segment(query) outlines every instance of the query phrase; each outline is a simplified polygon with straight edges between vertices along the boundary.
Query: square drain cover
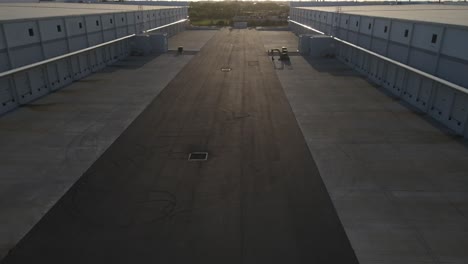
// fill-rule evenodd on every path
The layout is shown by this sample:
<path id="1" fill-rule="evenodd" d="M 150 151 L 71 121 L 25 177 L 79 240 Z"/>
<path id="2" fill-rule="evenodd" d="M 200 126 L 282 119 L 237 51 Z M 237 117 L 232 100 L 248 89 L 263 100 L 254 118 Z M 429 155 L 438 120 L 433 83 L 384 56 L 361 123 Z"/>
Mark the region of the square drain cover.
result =
<path id="1" fill-rule="evenodd" d="M 208 157 L 208 153 L 206 152 L 193 152 L 189 154 L 189 156 L 188 160 L 191 161 L 206 161 Z"/>

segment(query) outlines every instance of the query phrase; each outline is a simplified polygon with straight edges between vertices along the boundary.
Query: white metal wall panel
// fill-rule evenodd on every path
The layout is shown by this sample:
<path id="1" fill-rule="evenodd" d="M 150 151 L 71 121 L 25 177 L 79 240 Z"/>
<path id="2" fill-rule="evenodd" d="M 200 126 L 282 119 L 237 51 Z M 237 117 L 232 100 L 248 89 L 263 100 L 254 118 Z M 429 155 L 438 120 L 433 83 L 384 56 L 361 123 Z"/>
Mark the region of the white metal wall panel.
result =
<path id="1" fill-rule="evenodd" d="M 123 58 L 127 57 L 130 53 L 129 41 L 123 41 L 122 43 L 121 41 L 122 54 L 122 58 Z"/>
<path id="2" fill-rule="evenodd" d="M 338 49 L 339 57 L 343 58 L 345 62 L 348 61 L 349 61 L 349 52 L 351 48 L 348 46 L 343 44 L 339 44 L 337 47 Z"/>
<path id="3" fill-rule="evenodd" d="M 111 58 L 110 56 L 111 62 L 117 61 L 119 56 L 118 55 L 118 48 L 116 44 L 114 44 L 109 46 L 110 52 Z"/>
<path id="4" fill-rule="evenodd" d="M 386 19 L 376 18 L 373 25 L 374 29 L 373 32 L 373 36 L 384 39 L 388 39 L 389 34 L 390 30 L 390 20 Z"/>
<path id="5" fill-rule="evenodd" d="M 379 59 L 378 60 L 378 64 L 377 66 L 378 68 L 376 77 L 376 81 L 378 84 L 382 84 L 384 80 L 385 72 L 384 73 L 385 68 L 385 64 L 386 64 L 383 60 Z"/>
<path id="6" fill-rule="evenodd" d="M 83 17 L 69 17 L 71 18 L 66 18 L 65 21 L 67 33 L 68 36 L 74 36 L 79 35 L 86 34 L 86 28 L 85 21 Z"/>
<path id="7" fill-rule="evenodd" d="M 127 21 L 127 25 L 134 25 L 135 23 L 135 13 L 133 12 L 127 12 L 129 13 L 125 13 L 126 21 Z"/>
<path id="8" fill-rule="evenodd" d="M 132 34 L 136 33 L 136 30 L 134 25 L 129 26 L 127 28 L 127 32 L 128 34 Z"/>
<path id="9" fill-rule="evenodd" d="M 421 79 L 419 75 L 412 73 L 407 73 L 406 82 L 405 88 L 403 92 L 402 98 L 406 101 L 413 105 L 415 105 L 416 100 L 418 95 L 421 82 Z"/>
<path id="10" fill-rule="evenodd" d="M 113 29 L 115 26 L 115 20 L 113 15 L 111 14 L 107 15 L 102 15 L 101 17 L 102 25 L 102 29 L 104 30 Z"/>
<path id="11" fill-rule="evenodd" d="M 328 25 L 332 25 L 333 23 L 333 13 L 328 13 L 326 14 L 325 15 L 325 19 L 324 23 L 326 23 Z"/>
<path id="12" fill-rule="evenodd" d="M 93 33 L 89 34 L 88 33 L 88 37 L 89 45 L 92 46 L 99 44 L 103 42 L 103 36 L 101 31 Z"/>
<path id="13" fill-rule="evenodd" d="M 31 44 L 40 42 L 40 37 L 39 30 L 35 21 L 29 21 L 25 22 L 7 23 L 3 24 L 5 33 L 7 37 L 8 46 L 13 47 Z"/>
<path id="14" fill-rule="evenodd" d="M 341 14 L 340 25 L 341 28 L 343 28 L 347 29 L 348 27 L 349 19 L 349 15 L 347 15 Z"/>
<path id="15" fill-rule="evenodd" d="M 32 92 L 30 88 L 29 78 L 27 73 L 26 72 L 22 72 L 14 75 L 14 80 L 16 88 L 19 98 L 19 103 L 26 103 L 30 101 L 32 96 Z"/>
<path id="16" fill-rule="evenodd" d="M 144 25 L 144 30 L 146 30 L 152 28 L 151 25 L 150 21 L 146 21 L 142 24 Z"/>
<path id="17" fill-rule="evenodd" d="M 73 75 L 71 67 L 70 60 L 69 59 L 65 59 L 56 62 L 59 79 L 58 82 L 63 85 L 70 83 L 73 81 Z"/>
<path id="18" fill-rule="evenodd" d="M 163 14 L 161 10 L 159 13 L 159 17 L 157 18 L 157 22 L 158 26 L 159 26 L 163 25 L 164 21 L 163 20 Z M 300 19 L 299 17 L 298 19 Z"/>
<path id="19" fill-rule="evenodd" d="M 324 23 L 325 21 L 325 12 L 320 12 L 322 11 L 318 12 L 318 17 L 317 21 L 321 22 L 319 23 Z"/>
<path id="20" fill-rule="evenodd" d="M 88 47 L 87 39 L 86 36 L 76 36 L 71 38 L 70 39 L 69 43 L 70 47 L 70 51 L 76 51 Z M 91 43 L 90 43 L 90 45 L 95 45 Z M 97 44 L 100 42 L 96 43 Z"/>
<path id="21" fill-rule="evenodd" d="M 468 39 L 468 30 L 464 30 L 453 28 L 447 28 L 445 32 L 444 37 L 443 44 L 441 49 L 441 53 L 451 56 L 459 58 L 464 60 L 468 60 L 468 51 L 467 47 Z"/>
<path id="22" fill-rule="evenodd" d="M 37 45 L 33 45 L 35 46 L 20 47 L 22 48 L 12 49 L 11 51 L 11 55 L 12 63 L 14 67 L 18 67 L 30 64 L 39 61 L 43 59 L 41 46 Z"/>
<path id="23" fill-rule="evenodd" d="M 125 13 L 118 13 L 114 15 L 115 19 L 115 26 L 118 27 L 126 27 L 127 25 L 127 19 Z"/>
<path id="24" fill-rule="evenodd" d="M 100 18 L 101 17 L 96 15 L 92 15 L 90 16 L 85 16 L 86 28 L 87 32 L 89 33 L 93 32 L 97 32 L 101 31 L 102 27 L 102 23 Z"/>
<path id="25" fill-rule="evenodd" d="M 391 89 L 392 93 L 393 93 L 398 96 L 401 96 L 402 93 L 404 88 L 405 76 L 408 73 L 402 68 L 398 67 L 396 71 L 396 74 L 394 84 Z"/>
<path id="26" fill-rule="evenodd" d="M 429 115 L 445 124 L 447 124 L 450 115 L 451 105 L 453 101 L 454 97 L 454 91 L 450 88 L 439 84 L 435 86 L 435 90 L 432 105 L 428 111 Z"/>
<path id="27" fill-rule="evenodd" d="M 358 34 L 354 32 L 350 31 L 348 33 L 348 37 L 347 41 L 348 41 L 354 44 L 357 44 L 358 40 Z"/>
<path id="28" fill-rule="evenodd" d="M 112 40 L 116 38 L 116 33 L 114 29 L 111 29 L 103 31 L 103 35 L 104 41 L 105 42 Z"/>
<path id="29" fill-rule="evenodd" d="M 98 64 L 99 68 L 101 68 L 105 67 L 106 64 L 105 63 L 104 59 L 103 48 L 100 48 L 95 50 L 96 54 L 97 66 Z"/>
<path id="30" fill-rule="evenodd" d="M 420 50 L 412 49 L 410 53 L 409 54 L 409 59 L 408 64 L 411 66 L 426 72 L 429 73 L 434 73 L 437 62 L 437 55 Z"/>
<path id="31" fill-rule="evenodd" d="M 412 46 L 431 51 L 438 52 L 442 37 L 443 27 L 439 26 L 431 25 L 419 24 L 415 24 L 414 29 L 414 36 L 412 42 Z M 433 43 L 433 36 L 435 36 L 435 43 Z"/>
<path id="32" fill-rule="evenodd" d="M 80 71 L 80 77 L 83 77 L 89 75 L 91 72 L 89 63 L 88 59 L 88 55 L 87 53 L 84 53 L 77 55 L 79 61 Z"/>
<path id="33" fill-rule="evenodd" d="M 136 12 L 134 13 L 135 19 L 135 24 L 139 24 L 143 22 L 143 13 L 141 12 Z"/>
<path id="34" fill-rule="evenodd" d="M 0 105 L 0 113 L 2 113 L 2 107 L 6 106 L 6 103 L 14 99 L 14 97 L 12 93 L 11 94 L 10 80 L 7 78 L 1 78 L 0 81 L 0 103 L 2 103 L 2 105 Z"/>
<path id="35" fill-rule="evenodd" d="M 372 40 L 372 45 L 371 50 L 377 53 L 382 55 L 386 55 L 386 46 L 387 44 L 385 40 L 383 40 L 375 38 L 375 39 Z"/>
<path id="36" fill-rule="evenodd" d="M 30 86 L 32 92 L 34 96 L 34 98 L 37 98 L 48 93 L 47 78 L 46 80 L 45 72 L 44 68 L 35 68 L 28 71 Z"/>
<path id="37" fill-rule="evenodd" d="M 324 27 L 324 32 L 327 32 L 327 35 L 332 35 L 333 26 L 331 25 L 326 24 Z"/>
<path id="38" fill-rule="evenodd" d="M 361 17 L 360 28 L 360 33 L 363 34 L 368 35 L 372 35 L 372 29 L 374 25 L 373 24 L 373 19 L 369 17 Z"/>
<path id="39" fill-rule="evenodd" d="M 120 27 L 116 29 L 116 37 L 118 38 L 123 37 L 129 34 L 127 31 L 127 27 Z"/>
<path id="40" fill-rule="evenodd" d="M 437 75 L 442 78 L 448 80 L 464 87 L 468 87 L 468 64 L 456 61 L 454 61 L 449 58 L 440 58 L 438 71 Z"/>
<path id="41" fill-rule="evenodd" d="M 58 70 L 59 65 L 56 63 L 51 63 L 47 65 L 47 72 L 50 88 L 50 90 L 56 90 L 61 87 L 61 81 Z"/>
<path id="42" fill-rule="evenodd" d="M 150 12 L 148 11 L 143 11 L 143 22 L 147 22 L 150 21 Z"/>
<path id="43" fill-rule="evenodd" d="M 112 58 L 116 61 L 119 60 L 122 55 L 122 47 L 121 43 L 116 43 L 113 45 L 114 51 L 114 58 Z"/>
<path id="44" fill-rule="evenodd" d="M 448 119 L 449 127 L 456 131 L 458 133 L 462 133 L 466 126 L 466 122 L 468 117 L 468 113 L 467 109 L 468 105 L 468 96 L 464 94 L 457 92 L 456 91 L 451 111 L 451 113 Z"/>
<path id="45" fill-rule="evenodd" d="M 350 48 L 348 51 L 347 57 L 349 62 L 349 65 L 353 67 L 360 68 L 360 60 L 359 56 L 360 54 L 357 50 Z"/>
<path id="46" fill-rule="evenodd" d="M 403 44 L 408 45 L 410 41 L 412 32 L 411 33 L 412 25 L 413 24 L 404 22 L 397 21 L 393 21 L 391 29 L 390 38 L 390 40 Z M 408 32 L 407 33 L 407 34 L 404 33 Z"/>
<path id="47" fill-rule="evenodd" d="M 4 78 L 0 79 L 0 114 L 2 114 L 13 109 L 17 107 L 18 103 L 16 99 L 15 100 L 14 90 L 12 86 L 11 87 L 11 82 L 10 78 Z"/>
<path id="48" fill-rule="evenodd" d="M 422 78 L 418 95 L 416 99 L 416 106 L 422 110 L 426 112 L 428 108 L 433 90 L 434 81 L 431 80 L 426 78 Z"/>
<path id="49" fill-rule="evenodd" d="M 65 40 L 59 40 L 51 42 L 45 43 L 44 42 L 43 46 L 45 58 L 50 58 L 54 57 L 67 53 L 68 51 L 67 41 Z"/>
<path id="50" fill-rule="evenodd" d="M 363 71 L 367 74 L 369 74 L 371 70 L 371 64 L 373 57 L 374 59 L 373 55 L 372 57 L 366 53 L 362 52 L 358 52 L 362 54 L 363 54 Z"/>
<path id="51" fill-rule="evenodd" d="M 70 57 L 71 66 L 72 72 L 72 76 L 74 80 L 79 79 L 83 76 L 82 73 L 80 65 L 80 61 L 78 56 L 72 56 L 74 57 Z"/>
<path id="52" fill-rule="evenodd" d="M 366 54 L 358 50 L 355 50 L 354 48 L 354 55 L 355 59 L 352 61 L 354 61 L 356 66 L 360 72 L 367 74 L 369 70 L 369 65 L 368 63 Z"/>
<path id="53" fill-rule="evenodd" d="M 357 44 L 362 47 L 366 49 L 370 49 L 371 41 L 371 40 L 370 36 L 364 35 L 359 34 L 358 37 L 358 42 Z"/>
<path id="54" fill-rule="evenodd" d="M 351 14 L 349 24 L 350 22 L 349 29 L 352 31 L 357 32 L 359 31 L 360 23 L 360 16 L 352 15 Z"/>
<path id="55" fill-rule="evenodd" d="M 57 39 L 64 38 L 66 37 L 65 31 L 66 32 L 65 26 L 62 20 L 60 19 L 50 19 L 45 20 L 40 20 L 38 21 L 41 35 L 42 42 Z"/>
<path id="56" fill-rule="evenodd" d="M 162 11 L 158 10 L 155 12 L 155 16 L 156 26 L 158 26 L 162 25 L 161 22 L 161 12 Z"/>
<path id="57" fill-rule="evenodd" d="M 395 83 L 396 73 L 396 66 L 392 64 L 386 64 L 385 70 L 383 74 L 383 87 L 384 87 L 388 89 L 392 89 Z"/>
<path id="58" fill-rule="evenodd" d="M 103 47 L 103 55 L 104 61 L 106 64 L 111 62 L 111 56 L 112 56 L 109 46 L 105 46 L 107 47 Z"/>
<path id="59" fill-rule="evenodd" d="M 339 17 L 340 19 L 339 13 L 333 13 L 332 16 L 333 17 L 332 20 L 333 20 L 332 23 L 335 27 L 338 27 L 339 25 Z"/>
<path id="60" fill-rule="evenodd" d="M 93 50 L 89 52 L 88 56 L 89 62 L 89 66 L 91 70 L 92 71 L 94 72 L 100 69 L 97 57 L 98 56 L 96 50 Z"/>
<path id="61" fill-rule="evenodd" d="M 343 29 L 339 28 L 341 29 L 339 29 L 337 34 L 338 38 L 345 40 L 347 40 L 347 30 Z"/>
<path id="62" fill-rule="evenodd" d="M 406 63 L 408 51 L 408 47 L 406 46 L 401 45 L 393 43 L 389 43 L 388 51 L 387 56 L 392 59 L 396 60 L 400 62 Z"/>
<path id="63" fill-rule="evenodd" d="M 6 71 L 6 70 L 10 69 L 10 66 L 8 62 L 8 55 L 6 51 L 0 51 L 0 72 Z"/>
<path id="64" fill-rule="evenodd" d="M 8 46 L 7 45 L 6 41 L 4 37 L 3 26 L 4 25 L 0 24 L 0 49 L 4 49 Z"/>
<path id="65" fill-rule="evenodd" d="M 368 74 L 371 79 L 375 81 L 377 81 L 378 67 L 378 58 L 374 56 L 368 56 L 369 66 L 369 70 Z"/>
<path id="66" fill-rule="evenodd" d="M 151 20 L 154 21 L 155 26 L 156 24 L 157 18 L 157 14 L 156 10 L 152 10 L 151 13 Z"/>

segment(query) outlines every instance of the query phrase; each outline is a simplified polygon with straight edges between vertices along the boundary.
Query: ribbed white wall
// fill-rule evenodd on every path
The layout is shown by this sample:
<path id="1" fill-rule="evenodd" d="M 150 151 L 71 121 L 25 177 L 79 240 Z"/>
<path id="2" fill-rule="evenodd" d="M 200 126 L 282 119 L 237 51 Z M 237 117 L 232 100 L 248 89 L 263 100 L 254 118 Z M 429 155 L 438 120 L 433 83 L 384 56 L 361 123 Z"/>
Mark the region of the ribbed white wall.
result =
<path id="1" fill-rule="evenodd" d="M 5 21 L 0 24 L 0 72 L 2 72 L 69 53 L 146 30 L 162 26 L 186 18 L 188 13 L 187 7 L 173 7 L 157 10 L 124 12 L 108 14 L 59 17 L 30 20 L 23 20 Z M 15 108 L 19 105 L 27 103 L 54 90 L 58 89 L 68 84 L 127 56 L 130 51 L 129 40 L 123 40 L 118 42 L 83 53 L 47 64 L 36 68 L 0 78 L 0 114 Z M 158 31 L 166 33 L 170 36 L 184 29 L 184 24 L 177 24 Z"/>
<path id="2" fill-rule="evenodd" d="M 468 87 L 468 75 L 456 76 L 447 72 L 442 69 L 456 64 L 464 70 L 468 65 L 468 52 L 466 52 L 466 43 L 468 43 L 468 28 L 460 26 L 394 19 L 329 12 L 298 8 L 291 8 L 290 19 L 302 23 L 334 36 L 391 58 L 455 83 L 462 86 Z"/>
<path id="3" fill-rule="evenodd" d="M 468 53 L 466 47 L 468 40 L 468 28 L 460 26 L 382 18 L 320 11 L 298 8 L 291 8 L 290 19 L 346 41 L 445 80 L 464 87 L 468 87 Z M 378 84 L 396 96 L 401 98 L 421 111 L 426 113 L 450 128 L 455 132 L 468 138 L 468 98 L 467 94 L 401 67 L 348 45 L 337 42 L 337 57 L 344 62 L 363 74 L 368 76 L 370 80 Z M 297 33 L 310 33 L 310 31 L 296 24 L 291 23 L 291 29 Z"/>

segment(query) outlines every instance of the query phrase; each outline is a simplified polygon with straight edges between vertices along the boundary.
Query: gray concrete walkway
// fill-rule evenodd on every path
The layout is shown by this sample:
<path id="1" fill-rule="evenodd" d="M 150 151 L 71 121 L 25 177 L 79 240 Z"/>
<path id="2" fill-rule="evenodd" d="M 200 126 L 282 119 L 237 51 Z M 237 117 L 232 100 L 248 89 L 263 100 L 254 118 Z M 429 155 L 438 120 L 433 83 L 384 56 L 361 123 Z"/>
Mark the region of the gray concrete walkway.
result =
<path id="1" fill-rule="evenodd" d="M 334 59 L 317 59 L 308 61 L 299 56 L 292 56 L 291 66 L 276 70 L 306 140 L 353 247 L 361 264 L 389 264 L 468 263 L 468 149 L 465 143 L 421 115 L 412 111 L 401 102 L 392 98 Z M 291 32 L 265 38 L 267 45 L 272 45 L 276 39 L 297 39 Z"/>
<path id="2" fill-rule="evenodd" d="M 0 117 L 0 259 L 20 240 L 114 141 L 191 59 L 192 55 L 175 56 L 174 54 L 166 54 L 156 57 L 130 57 L 56 92 Z M 201 32 L 195 48 L 200 49 L 213 34 L 210 30 L 208 34 Z M 169 45 L 193 33 L 187 30 L 169 40 Z"/>

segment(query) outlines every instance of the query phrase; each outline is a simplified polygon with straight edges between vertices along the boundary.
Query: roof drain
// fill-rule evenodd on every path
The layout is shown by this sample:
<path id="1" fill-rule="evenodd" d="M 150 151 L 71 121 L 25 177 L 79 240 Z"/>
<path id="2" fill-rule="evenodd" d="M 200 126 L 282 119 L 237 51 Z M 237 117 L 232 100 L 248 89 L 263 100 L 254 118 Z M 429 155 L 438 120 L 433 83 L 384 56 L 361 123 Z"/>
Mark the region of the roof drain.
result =
<path id="1" fill-rule="evenodd" d="M 193 152 L 189 154 L 188 160 L 191 161 L 206 161 L 208 158 L 208 152 Z"/>

